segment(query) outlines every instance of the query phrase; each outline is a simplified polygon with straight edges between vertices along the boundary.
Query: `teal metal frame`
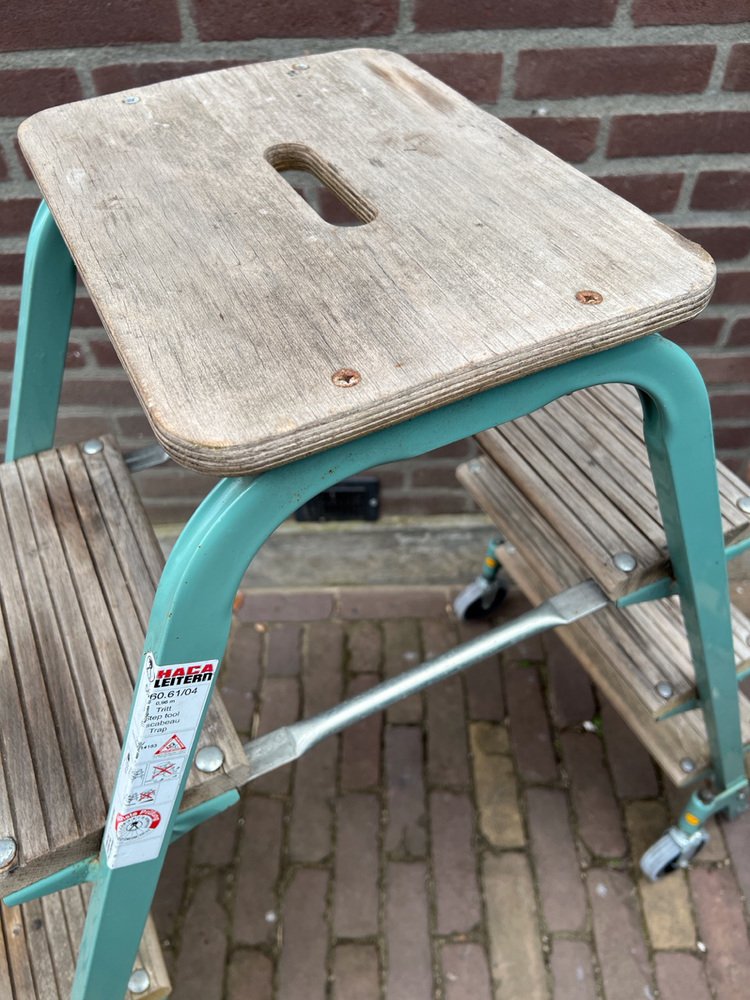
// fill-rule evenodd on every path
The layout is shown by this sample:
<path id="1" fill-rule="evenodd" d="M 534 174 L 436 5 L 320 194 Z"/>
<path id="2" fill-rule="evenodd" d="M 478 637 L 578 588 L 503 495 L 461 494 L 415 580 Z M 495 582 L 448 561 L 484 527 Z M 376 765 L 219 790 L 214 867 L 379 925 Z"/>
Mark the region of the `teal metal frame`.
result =
<path id="1" fill-rule="evenodd" d="M 623 382 L 637 386 L 642 399 L 647 443 L 677 587 L 681 598 L 709 740 L 718 803 L 733 812 L 743 808 L 746 787 L 726 569 L 708 396 L 702 378 L 687 353 L 656 334 L 502 385 L 329 450 L 268 471 L 259 476 L 223 479 L 199 506 L 171 552 L 156 593 L 144 648 L 161 664 L 223 660 L 236 591 L 252 558 L 276 527 L 299 506 L 331 484 L 373 466 L 413 457 L 538 409 L 561 396 L 598 383 Z M 70 260 L 44 204 L 32 228 L 24 277 L 22 316 L 14 380 L 9 454 L 14 458 L 52 445 L 71 309 Z M 181 821 L 175 805 L 158 858 L 112 870 L 103 851 L 97 863 L 82 864 L 75 874 L 94 882 L 72 996 L 76 1000 L 123 996 L 170 841 Z M 700 822 L 717 810 L 694 795 L 686 813 L 700 800 Z M 55 877 L 32 888 L 52 889 Z M 185 769 L 178 797 L 179 803 L 190 768 Z"/>

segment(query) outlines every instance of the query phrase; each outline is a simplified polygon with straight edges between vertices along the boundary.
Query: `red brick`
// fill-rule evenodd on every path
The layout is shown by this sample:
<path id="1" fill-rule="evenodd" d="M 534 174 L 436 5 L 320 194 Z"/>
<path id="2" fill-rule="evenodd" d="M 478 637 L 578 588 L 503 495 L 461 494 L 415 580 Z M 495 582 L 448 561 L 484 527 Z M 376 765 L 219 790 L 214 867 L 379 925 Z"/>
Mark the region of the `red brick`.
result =
<path id="1" fill-rule="evenodd" d="M 79 368 L 84 367 L 85 361 L 82 348 L 80 344 L 76 342 L 69 342 L 66 355 L 66 368 Z M 15 342 L 11 343 L 0 343 L 0 370 L 7 371 L 12 371 L 15 357 Z"/>
<path id="2" fill-rule="evenodd" d="M 714 428 L 714 439 L 716 447 L 718 451 L 744 449 L 750 446 L 750 426 L 743 426 L 741 427 L 718 427 Z"/>
<path id="3" fill-rule="evenodd" d="M 732 226 L 730 227 L 681 227 L 677 230 L 688 239 L 703 246 L 716 260 L 737 260 L 746 256 L 750 250 L 750 226 Z"/>
<path id="4" fill-rule="evenodd" d="M 269 676 L 293 676 L 299 673 L 301 661 L 301 629 L 299 625 L 293 624 L 281 624 L 269 629 L 266 640 L 267 650 L 266 671 Z"/>
<path id="5" fill-rule="evenodd" d="M 413 857 L 423 857 L 426 851 L 426 813 L 424 795 L 422 744 L 422 730 L 412 726 L 387 726 L 385 740 L 385 762 L 388 823 L 384 839 L 385 851 Z"/>
<path id="6" fill-rule="evenodd" d="M 409 53 L 408 58 L 471 100 L 481 103 L 495 103 L 500 94 L 503 60 L 502 53 L 487 53 L 470 52 L 466 53 Z"/>
<path id="7" fill-rule="evenodd" d="M 220 60 L 207 61 L 193 60 L 195 61 L 174 62 L 170 61 L 134 64 L 119 64 L 93 68 L 92 77 L 98 94 L 107 94 L 148 85 L 182 77 L 243 64 L 244 61 Z"/>
<path id="8" fill-rule="evenodd" d="M 306 1000 L 325 1000 L 327 989 L 326 958 L 327 948 L 327 927 L 325 918 L 328 875 L 326 871 L 308 868 L 296 871 L 285 894 L 283 905 L 283 933 L 284 947 L 279 961 L 277 995 L 280 1000 L 297 1000 L 303 996 Z"/>
<path id="9" fill-rule="evenodd" d="M 157 924 L 160 937 L 165 938 L 172 944 L 178 921 L 185 909 L 186 879 L 190 857 L 190 837 L 183 837 L 172 845 L 167 853 L 163 871 L 152 906 L 152 913 Z M 169 966 L 173 965 L 174 952 L 165 948 L 165 958 Z"/>
<path id="10" fill-rule="evenodd" d="M 706 978 L 705 968 L 701 960 L 689 954 L 673 952 L 658 952 L 654 955 L 660 1000 L 699 1000 L 710 1000 L 711 996 Z"/>
<path id="11" fill-rule="evenodd" d="M 427 769 L 428 779 L 432 785 L 462 788 L 469 788 L 468 748 L 465 721 L 465 710 L 461 677 L 452 677 L 427 689 L 425 696 L 427 712 Z M 422 622 L 423 650 L 426 661 L 450 650 L 456 646 L 456 632 L 446 620 L 427 621 Z"/>
<path id="12" fill-rule="evenodd" d="M 550 964 L 554 985 L 554 1000 L 596 1000 L 597 995 L 591 948 L 587 942 L 574 940 L 554 940 Z"/>
<path id="13" fill-rule="evenodd" d="M 418 665 L 421 659 L 421 648 L 419 631 L 416 621 L 407 620 L 388 620 L 383 623 L 384 647 L 384 671 L 386 678 L 395 677 Z M 387 721 L 395 723 L 414 723 L 422 721 L 422 693 L 416 693 L 393 704 L 387 710 Z"/>
<path id="14" fill-rule="evenodd" d="M 232 629 L 228 654 L 221 670 L 219 681 L 226 708 L 236 729 L 244 734 L 249 734 L 259 693 L 262 652 L 262 637 L 250 623 L 235 622 Z"/>
<path id="15" fill-rule="evenodd" d="M 389 34 L 395 29 L 398 19 L 398 0 L 332 0 L 324 4 L 312 4 L 299 0 L 279 0 L 275 3 L 243 3 L 238 0 L 228 3 L 224 0 L 193 0 L 192 9 L 200 37 L 203 41 L 287 37 L 321 37 L 325 38 Z"/>
<path id="16" fill-rule="evenodd" d="M 378 798 L 373 794 L 349 794 L 337 800 L 337 837 L 336 841 L 333 910 L 333 933 L 338 938 L 357 938 L 377 935 L 379 894 L 378 840 L 380 811 Z"/>
<path id="17" fill-rule="evenodd" d="M 378 784 L 381 771 L 381 743 L 383 719 L 383 713 L 377 713 L 346 729 L 341 736 L 342 749 L 341 756 L 341 786 L 343 790 L 355 790 L 373 787 Z M 347 690 L 347 696 L 352 697 L 374 686 L 379 680 L 378 675 L 359 674 L 351 680 Z"/>
<path id="18" fill-rule="evenodd" d="M 716 286 L 712 299 L 712 304 L 721 303 L 743 303 L 750 302 L 750 271 L 738 271 L 734 272 L 726 272 L 718 274 Z"/>
<path id="19" fill-rule="evenodd" d="M 107 339 L 91 339 L 90 344 L 92 352 L 99 367 L 120 369 L 121 365 L 119 358 L 111 342 Z"/>
<path id="20" fill-rule="evenodd" d="M 750 347 L 750 317 L 738 319 L 733 325 L 727 343 L 728 347 Z"/>
<path id="21" fill-rule="evenodd" d="M 5 116 L 27 116 L 48 107 L 81 99 L 83 94 L 76 70 L 69 68 L 41 68 L 39 69 L 18 69 L 0 71 L 0 93 L 2 93 L 1 114 Z M 7 18 L 7 10 L 2 20 Z"/>
<path id="22" fill-rule="evenodd" d="M 80 297 L 75 300 L 73 314 L 72 325 L 75 327 L 101 327 L 101 320 L 92 301 L 87 298 Z"/>
<path id="23" fill-rule="evenodd" d="M 750 171 L 716 171 L 703 171 L 698 176 L 691 196 L 690 207 L 701 210 L 750 210 Z"/>
<path id="24" fill-rule="evenodd" d="M 345 944 L 336 946 L 334 955 L 333 974 L 333 1000 L 380 1000 L 380 988 L 377 950 L 374 945 Z M 244 994 L 242 1000 L 248 1000 L 248 994 Z"/>
<path id="25" fill-rule="evenodd" d="M 333 610 L 333 594 L 328 591 L 270 591 L 262 592 L 250 591 L 244 604 L 239 613 L 240 620 L 266 622 L 277 621 L 290 622 L 309 621 L 328 618 Z"/>
<path id="26" fill-rule="evenodd" d="M 258 736 L 265 735 L 274 730 L 297 720 L 299 712 L 299 685 L 297 680 L 292 678 L 265 678 L 261 688 L 261 703 Z M 253 790 L 283 794 L 288 792 L 292 769 L 288 767 L 283 767 L 262 776 L 253 783 Z"/>
<path id="27" fill-rule="evenodd" d="M 610 190 L 634 204 L 642 210 L 649 213 L 663 213 L 672 211 L 677 203 L 684 175 L 680 173 L 668 173 L 666 174 L 652 174 L 597 177 L 593 178 Z"/>
<path id="28" fill-rule="evenodd" d="M 667 24 L 675 25 L 694 24 L 719 24 L 744 22 L 750 18 L 750 0 L 634 0 L 632 16 L 635 26 Z"/>
<path id="29" fill-rule="evenodd" d="M 572 163 L 585 162 L 594 151 L 599 127 L 599 119 L 587 117 L 574 118 L 570 117 L 551 118 L 542 116 L 524 118 L 506 118 L 506 123 L 556 155 Z"/>
<path id="30" fill-rule="evenodd" d="M 271 1000 L 273 987 L 273 963 L 267 956 L 258 951 L 235 950 L 232 955 L 229 965 L 227 987 L 228 985 L 227 1000 L 246 1000 L 251 997 L 255 1000 Z"/>
<path id="31" fill-rule="evenodd" d="M 1 149 L 0 152 L 0 181 L 6 180 L 8 176 L 8 169 L 6 159 Z"/>
<path id="32" fill-rule="evenodd" d="M 717 343 L 718 335 L 725 321 L 720 317 L 698 317 L 679 324 L 665 331 L 665 336 L 687 349 L 701 347 L 714 347 Z"/>
<path id="33" fill-rule="evenodd" d="M 472 805 L 467 795 L 444 792 L 433 792 L 430 797 L 433 871 L 436 897 L 436 928 L 438 934 L 470 932 L 481 921 L 481 903 L 476 871 L 476 861 L 474 853 L 475 831 Z"/>
<path id="34" fill-rule="evenodd" d="M 17 137 L 13 141 L 15 151 L 20 165 L 26 177 L 33 180 L 33 175 L 29 166 L 21 150 Z"/>
<path id="35" fill-rule="evenodd" d="M 193 836 L 193 851 L 190 864 L 216 868 L 230 866 L 233 862 L 238 835 L 241 827 L 237 808 L 231 808 L 198 828 Z"/>
<path id="36" fill-rule="evenodd" d="M 447 591 L 441 587 L 407 586 L 381 586 L 369 588 L 350 588 L 340 591 L 338 609 L 339 616 L 344 619 L 408 618 L 435 617 L 444 614 L 447 600 Z"/>
<path id="37" fill-rule="evenodd" d="M 368 621 L 356 621 L 347 627 L 346 640 L 347 666 L 350 671 L 361 673 L 376 673 L 380 670 L 382 638 L 380 628 L 376 623 Z"/>
<path id="38" fill-rule="evenodd" d="M 414 490 L 400 495 L 396 494 L 386 494 L 381 505 L 381 514 L 390 516 L 424 514 L 446 514 L 471 513 L 476 511 L 477 507 L 465 491 L 457 487 L 454 491 L 440 490 L 429 491 L 425 490 Z"/>
<path id="39" fill-rule="evenodd" d="M 636 888 L 632 880 L 626 873 L 602 869 L 591 869 L 587 877 L 588 891 L 593 914 L 593 928 L 606 1000 L 632 1000 L 636 997 L 652 997 L 654 993 L 642 923 L 638 908 Z"/>
<path id="40" fill-rule="evenodd" d="M 601 95 L 653 93 L 689 93 L 702 92 L 708 82 L 715 54 L 715 47 L 707 45 L 657 45 L 621 47 L 585 47 L 565 49 L 541 49 L 525 50 L 520 53 L 516 73 L 516 98 L 543 98 L 557 99 Z"/>
<path id="41" fill-rule="evenodd" d="M 559 775 L 550 737 L 549 728 L 542 695 L 538 670 L 534 666 L 510 665 L 505 670 L 507 700 L 510 725 L 511 743 L 519 772 L 526 781 L 554 781 Z"/>
<path id="42" fill-rule="evenodd" d="M 746 419 L 750 414 L 750 393 L 746 392 L 738 393 L 715 393 L 711 395 L 711 403 L 713 419 Z"/>
<path id="43" fill-rule="evenodd" d="M 26 235 L 39 205 L 39 198 L 18 198 L 0 202 L 0 235 L 6 236 L 15 235 Z"/>
<path id="44" fill-rule="evenodd" d="M 179 40 L 181 35 L 177 0 L 131 0 L 127 3 L 109 4 L 104 13 L 96 0 L 78 0 L 78 2 L 31 4 L 24 0 L 6 0 L 0 31 L 0 50 L 11 51 L 42 48 L 46 49 Z"/>
<path id="45" fill-rule="evenodd" d="M 433 988 L 425 866 L 420 863 L 396 863 L 389 864 L 387 875 L 387 894 L 385 919 L 388 962 L 385 992 L 389 1000 L 432 1000 L 434 995 Z"/>
<path id="46" fill-rule="evenodd" d="M 75 443 L 94 437 L 99 437 L 105 434 L 117 434 L 112 415 L 99 413 L 86 416 L 71 416 L 63 411 L 58 417 L 55 437 L 56 443 Z"/>
<path id="47" fill-rule="evenodd" d="M 570 778 L 572 798 L 577 816 L 579 833 L 585 844 L 594 855 L 608 857 L 622 857 L 626 851 L 626 843 L 622 828 L 619 810 L 608 775 L 605 769 L 601 741 L 597 735 L 566 732 L 560 736 L 566 767 Z"/>
<path id="48" fill-rule="evenodd" d="M 479 28 L 491 29 L 529 27 L 559 27 L 604 26 L 611 24 L 618 0 L 537 0 L 533 3 L 512 2 L 488 3 L 483 0 L 465 0 L 460 5 L 448 0 L 416 0 L 414 15 L 415 28 L 421 31 L 446 31 Z"/>
<path id="49" fill-rule="evenodd" d="M 733 1000 L 745 994 L 750 973 L 750 943 L 744 917 L 742 900 L 732 871 L 728 868 L 715 869 L 697 868 L 690 873 L 690 881 L 700 936 L 707 947 L 706 958 L 709 979 L 718 1000 Z"/>
<path id="50" fill-rule="evenodd" d="M 24 255 L 19 253 L 9 253 L 0 255 L 0 285 L 15 285 L 20 284 L 23 271 Z"/>
<path id="51" fill-rule="evenodd" d="M 723 90 L 734 91 L 750 91 L 750 44 L 737 44 L 733 46 L 728 60 L 723 85 Z"/>
<path id="52" fill-rule="evenodd" d="M 413 467 L 411 479 L 412 486 L 416 488 L 432 487 L 445 488 L 451 488 L 456 486 L 456 468 L 454 463 L 445 466 L 441 463 L 434 462 L 430 463 L 421 463 Z"/>
<path id="53" fill-rule="evenodd" d="M 0 330 L 10 330 L 14 331 L 17 329 L 19 305 L 18 301 L 14 299 L 0 299 Z"/>
<path id="54" fill-rule="evenodd" d="M 543 915 L 548 930 L 552 932 L 566 931 L 575 932 L 584 929 L 587 918 L 586 898 L 580 878 L 578 862 L 565 794 L 557 789 L 533 788 L 527 792 L 528 821 L 532 855 L 536 869 Z"/>
<path id="55" fill-rule="evenodd" d="M 608 759 L 616 792 L 620 799 L 650 798 L 659 795 L 659 784 L 656 770 L 651 758 L 643 746 L 610 703 L 605 701 L 602 707 L 603 731 L 607 749 Z"/>
<path id="56" fill-rule="evenodd" d="M 442 949 L 443 987 L 445 1000 L 491 1000 L 490 978 L 486 954 L 480 945 L 469 943 L 445 943 Z"/>
<path id="57" fill-rule="evenodd" d="M 468 708 L 468 717 L 474 721 L 504 721 L 506 714 L 501 679 L 500 657 L 494 656 L 475 665 L 464 673 Z M 459 629 L 460 641 L 465 641 L 486 632 L 490 626 L 484 623 L 461 623 Z"/>
<path id="58" fill-rule="evenodd" d="M 551 634 L 545 638 L 547 649 L 547 674 L 551 697 L 551 714 L 556 727 L 562 728 L 591 719 L 597 713 L 592 686 L 587 674 L 577 659 L 557 635 Z"/>
<path id="59" fill-rule="evenodd" d="M 61 398 L 63 405 L 95 406 L 138 406 L 137 401 L 131 385 L 127 379 L 103 378 L 88 379 L 78 378 L 65 379 L 63 384 Z"/>
<path id="60" fill-rule="evenodd" d="M 176 963 L 173 981 L 174 993 L 183 1000 L 222 1000 L 224 968 L 227 946 L 227 916 L 222 904 L 223 888 L 223 879 L 217 872 L 199 881 L 185 914 L 186 926 L 193 928 L 192 932 L 184 938 Z"/>
<path id="61" fill-rule="evenodd" d="M 611 125 L 607 154 L 611 158 L 642 155 L 651 156 L 702 153 L 737 153 L 750 152 L 750 111 L 721 111 L 717 112 L 692 112 L 665 114 L 615 116 Z"/>

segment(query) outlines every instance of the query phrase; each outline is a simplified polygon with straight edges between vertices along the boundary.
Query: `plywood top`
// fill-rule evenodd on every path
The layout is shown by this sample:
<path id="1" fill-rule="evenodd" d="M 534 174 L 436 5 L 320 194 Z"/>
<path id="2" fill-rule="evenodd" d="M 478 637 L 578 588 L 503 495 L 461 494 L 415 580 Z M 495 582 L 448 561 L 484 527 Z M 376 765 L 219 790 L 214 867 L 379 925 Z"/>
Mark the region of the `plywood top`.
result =
<path id="1" fill-rule="evenodd" d="M 674 324 L 698 312 L 711 296 L 715 267 L 707 254 L 495 119 L 407 60 L 389 51 L 351 50 L 319 56 L 232 68 L 138 89 L 127 104 L 122 93 L 46 110 L 21 125 L 20 143 L 160 441 L 178 462 L 203 471 L 227 474 L 253 473 L 337 444 L 503 382 Z M 347 229 L 325 223 L 275 169 L 302 162 L 327 180 L 367 224 Z M 575 297 L 583 289 L 600 293 L 602 302 L 588 305 Z"/>

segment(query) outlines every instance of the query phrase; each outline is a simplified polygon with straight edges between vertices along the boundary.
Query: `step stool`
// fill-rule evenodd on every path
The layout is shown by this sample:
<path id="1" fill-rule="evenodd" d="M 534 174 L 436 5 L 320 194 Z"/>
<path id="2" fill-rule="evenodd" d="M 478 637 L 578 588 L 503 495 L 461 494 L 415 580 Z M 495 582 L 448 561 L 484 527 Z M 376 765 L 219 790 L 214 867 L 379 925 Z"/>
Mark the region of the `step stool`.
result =
<path id="1" fill-rule="evenodd" d="M 3 911 L 8 994 L 95 1000 L 164 996 L 169 989 L 147 916 L 170 841 L 236 802 L 238 785 L 297 757 L 321 738 L 522 638 L 605 610 L 604 629 L 617 619 L 614 595 L 581 555 L 548 544 L 543 556 L 565 568 L 564 589 L 525 616 L 317 716 L 240 747 L 214 688 L 228 638 L 234 596 L 251 558 L 278 524 L 325 487 L 374 465 L 407 458 L 516 419 L 593 384 L 626 383 L 639 389 L 665 535 L 661 572 L 627 595 L 631 601 L 679 593 L 690 642 L 696 692 L 684 682 L 672 708 L 700 703 L 706 730 L 702 753 L 689 742 L 696 770 L 713 778 L 712 797 L 694 795 L 669 844 L 680 842 L 668 864 L 685 862 L 702 842 L 703 821 L 718 809 L 741 810 L 746 788 L 725 557 L 743 549 L 746 537 L 725 553 L 706 390 L 687 354 L 652 332 L 695 315 L 710 298 L 716 273 L 709 256 L 389 51 L 355 50 L 228 69 L 46 110 L 22 125 L 19 140 L 44 196 L 27 251 L 6 463 L 0 474 L 0 551 L 4 550 L 0 818 L 0 895 L 22 911 Z M 121 456 L 109 439 L 54 450 L 52 446 L 77 271 L 84 281 L 161 445 L 181 465 L 224 477 L 195 512 L 164 566 L 128 475 L 144 456 Z M 329 187 L 362 223 L 347 229 L 325 223 L 282 176 L 289 169 L 305 169 Z M 535 433 L 520 431 L 542 466 L 553 465 Z M 553 533 L 553 522 L 540 514 L 534 523 L 541 539 Z M 610 551 L 611 527 L 595 551 Z M 92 885 L 83 929 L 84 886 Z"/>

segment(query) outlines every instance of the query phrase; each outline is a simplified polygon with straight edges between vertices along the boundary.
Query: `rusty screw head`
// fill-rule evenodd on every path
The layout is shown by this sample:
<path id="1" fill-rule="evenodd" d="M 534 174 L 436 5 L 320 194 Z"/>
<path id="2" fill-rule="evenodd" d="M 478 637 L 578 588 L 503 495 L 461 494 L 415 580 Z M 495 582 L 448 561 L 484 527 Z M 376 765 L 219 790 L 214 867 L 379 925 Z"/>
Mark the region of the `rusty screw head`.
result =
<path id="1" fill-rule="evenodd" d="M 361 375 L 358 371 L 347 368 L 336 371 L 332 376 L 332 380 L 333 384 L 339 387 L 349 388 L 355 386 L 361 382 Z"/>
<path id="2" fill-rule="evenodd" d="M 603 300 L 603 296 L 597 291 L 586 289 L 576 292 L 575 297 L 579 303 L 590 305 L 600 304 Z"/>

